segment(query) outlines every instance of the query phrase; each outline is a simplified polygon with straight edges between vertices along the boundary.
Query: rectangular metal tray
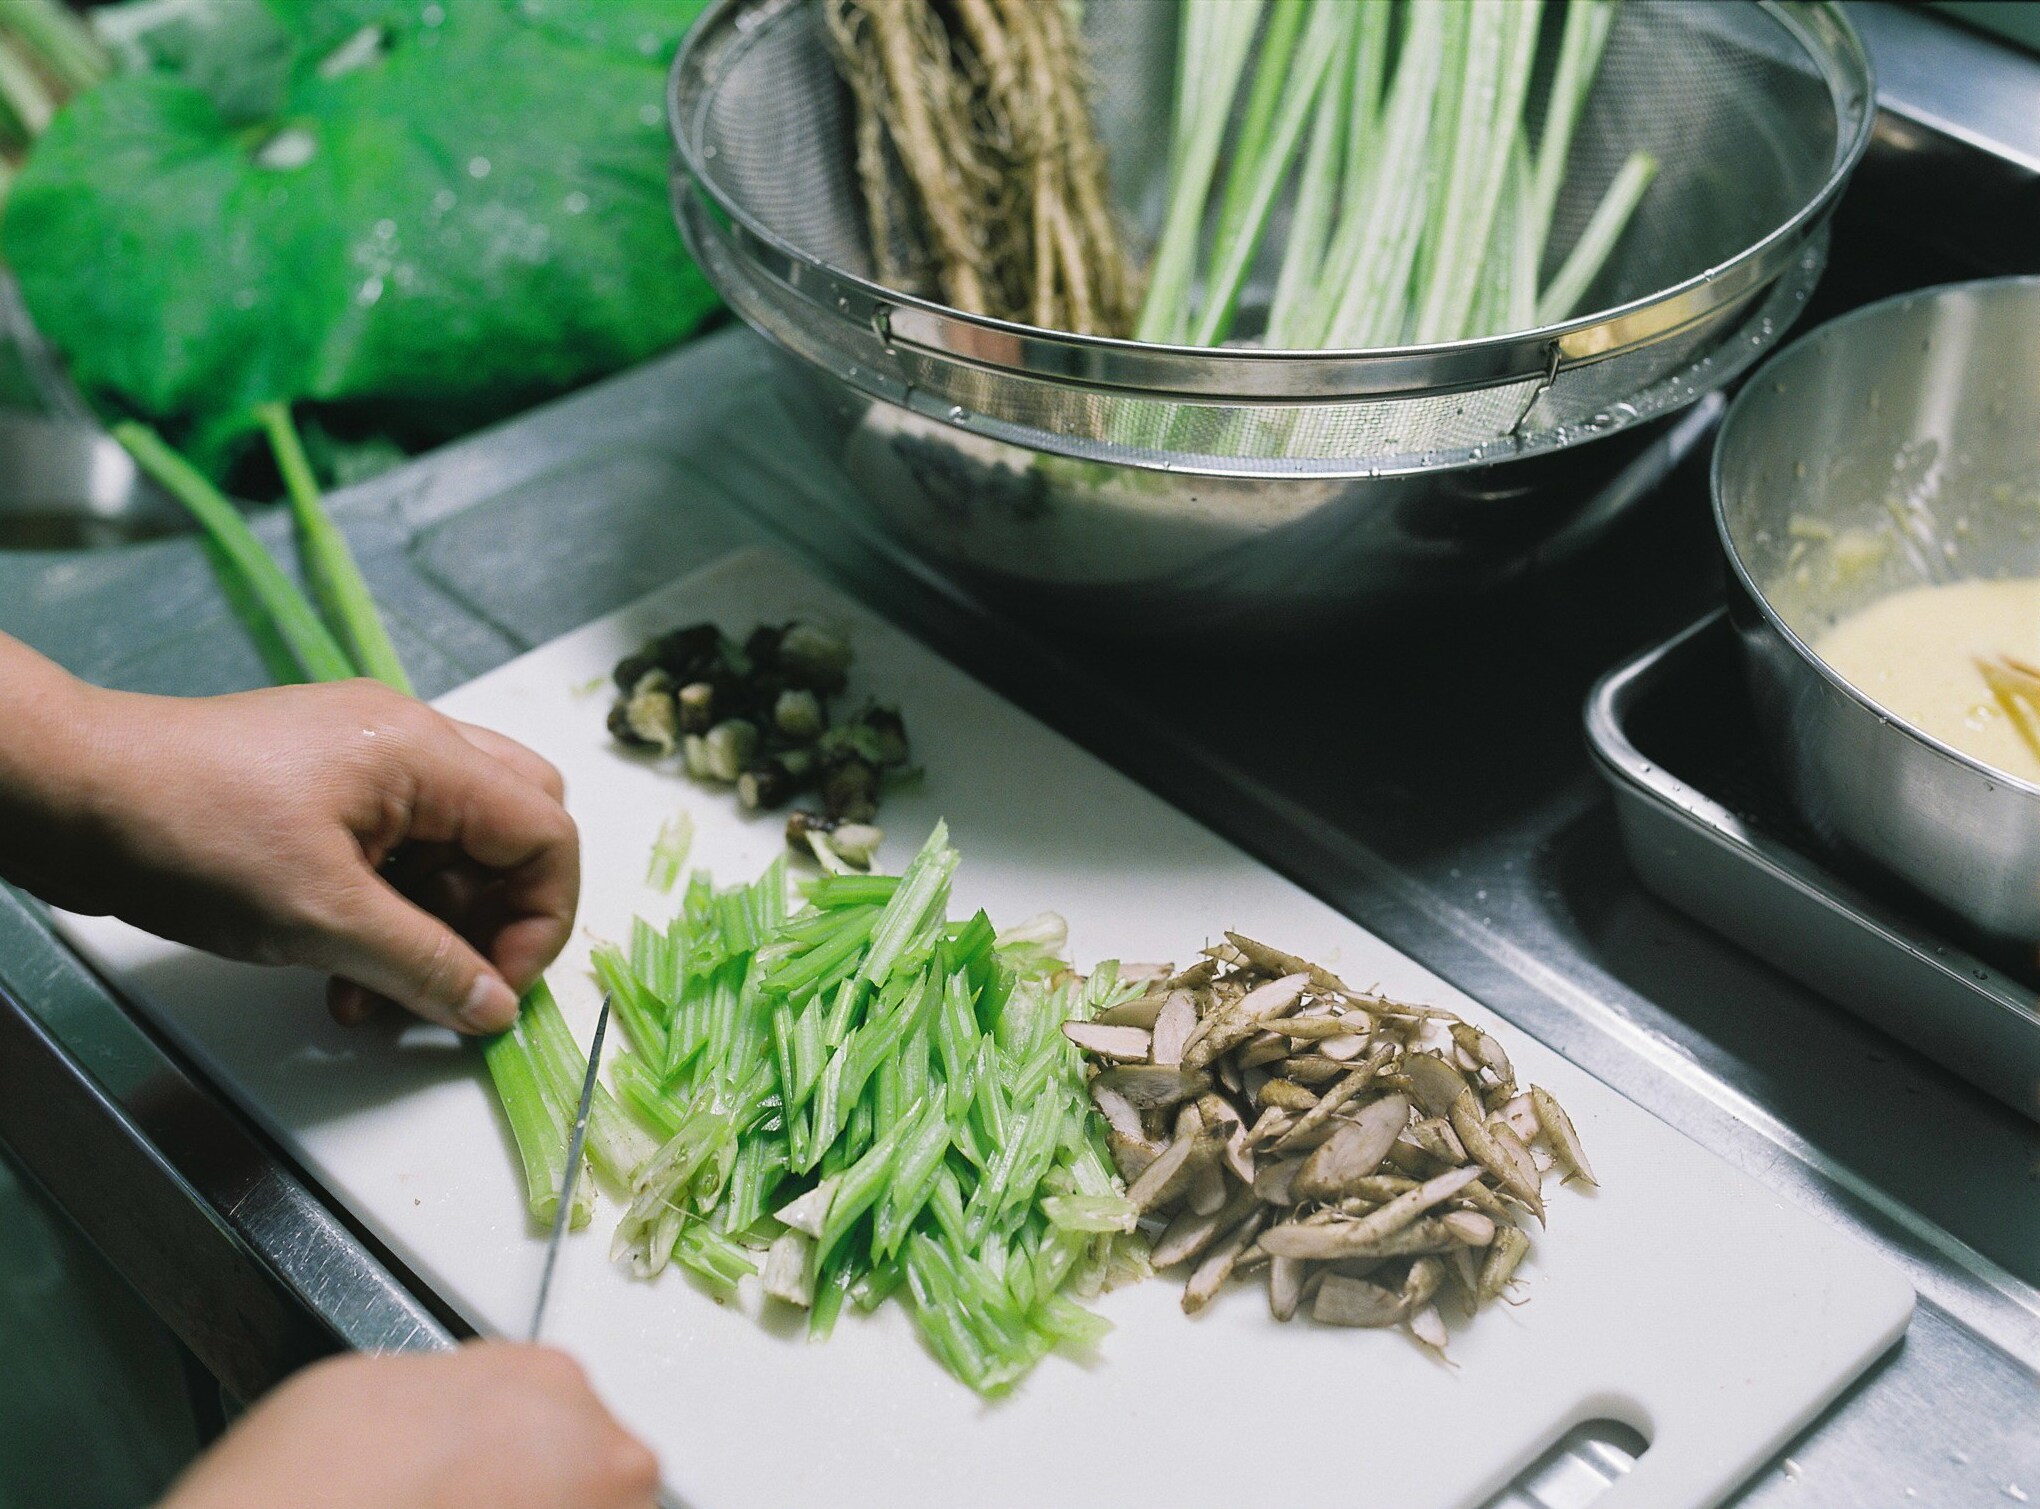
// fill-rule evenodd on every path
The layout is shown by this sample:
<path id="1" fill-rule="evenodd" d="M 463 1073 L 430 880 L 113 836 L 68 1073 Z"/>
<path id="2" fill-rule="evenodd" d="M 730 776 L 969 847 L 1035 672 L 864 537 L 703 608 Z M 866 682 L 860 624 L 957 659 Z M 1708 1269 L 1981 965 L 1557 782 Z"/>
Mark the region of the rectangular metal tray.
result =
<path id="1" fill-rule="evenodd" d="M 1792 815 L 1764 759 L 1746 697 L 1735 638 L 1724 614 L 1717 612 L 1606 674 L 1587 699 L 1586 727 L 1592 754 L 1613 790 L 1623 844 L 1640 880 L 1669 902 L 2022 1113 L 2040 1122 L 2040 992 L 2033 959 L 2003 958 L 1972 942 L 1898 885 L 1828 850 Z"/>

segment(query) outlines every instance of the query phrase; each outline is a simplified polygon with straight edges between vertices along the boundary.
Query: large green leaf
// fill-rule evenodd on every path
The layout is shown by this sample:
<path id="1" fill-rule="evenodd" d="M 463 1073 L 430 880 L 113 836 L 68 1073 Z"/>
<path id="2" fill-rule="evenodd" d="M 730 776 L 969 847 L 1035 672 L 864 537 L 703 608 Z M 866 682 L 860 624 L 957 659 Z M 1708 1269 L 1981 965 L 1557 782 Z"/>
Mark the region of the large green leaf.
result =
<path id="1" fill-rule="evenodd" d="M 688 333 L 714 301 L 679 245 L 666 200 L 668 153 L 659 107 L 665 63 L 701 0 L 278 0 L 253 31 L 212 28 L 148 71 L 115 79 L 75 100 L 54 123 L 15 184 L 1 235 L 31 311 L 91 395 L 183 429 L 193 450 L 214 461 L 250 428 L 248 409 L 264 400 L 380 403 L 405 408 L 415 429 L 451 433 L 637 360 Z M 222 85 L 224 38 L 273 58 L 278 30 L 291 40 L 268 110 L 249 115 L 249 88 Z"/>

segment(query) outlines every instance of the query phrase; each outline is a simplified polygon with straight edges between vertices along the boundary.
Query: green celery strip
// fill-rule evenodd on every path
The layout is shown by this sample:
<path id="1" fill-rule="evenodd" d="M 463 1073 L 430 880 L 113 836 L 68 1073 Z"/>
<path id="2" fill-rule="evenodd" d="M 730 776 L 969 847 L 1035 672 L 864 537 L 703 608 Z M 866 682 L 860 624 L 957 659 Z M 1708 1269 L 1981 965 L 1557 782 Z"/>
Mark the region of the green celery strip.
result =
<path id="1" fill-rule="evenodd" d="M 1351 0 L 1358 7 L 1348 106 L 1344 115 L 1346 126 L 1342 187 L 1347 208 L 1357 207 L 1365 191 L 1368 164 L 1374 150 L 1381 123 L 1393 18 L 1393 0 Z"/>
<path id="2" fill-rule="evenodd" d="M 1519 132 L 1512 154 L 1511 178 L 1515 212 L 1511 220 L 1511 237 L 1501 253 L 1507 260 L 1507 294 L 1500 328 L 1506 332 L 1526 331 L 1536 325 L 1537 276 L 1543 235 L 1536 221 L 1534 172 L 1526 138 Z"/>
<path id="3" fill-rule="evenodd" d="M 1466 62 L 1459 93 L 1446 190 L 1429 265 L 1429 276 L 1415 321 L 1415 340 L 1424 344 L 1461 339 L 1479 282 L 1478 271 L 1486 257 L 1493 220 L 1527 91 L 1542 6 L 1507 0 L 1469 0 Z"/>
<path id="4" fill-rule="evenodd" d="M 536 1223 L 548 1223 L 556 1211 L 565 1163 L 566 1141 L 558 1132 L 546 1091 L 528 1052 L 517 1039 L 514 1027 L 485 1042 L 482 1051 L 498 1101 L 504 1112 L 524 1174 L 528 1210 Z"/>
<path id="5" fill-rule="evenodd" d="M 1586 104 L 1613 19 L 1613 0 L 1566 0 L 1566 13 L 1560 40 L 1559 55 L 1535 158 L 1531 221 L 1541 261 L 1577 125 Z"/>
<path id="6" fill-rule="evenodd" d="M 1570 318 L 1599 274 L 1653 180 L 1658 166 L 1654 155 L 1641 151 L 1632 153 L 1615 176 L 1566 259 L 1537 300 L 1538 324 L 1551 324 Z"/>
<path id="7" fill-rule="evenodd" d="M 807 895 L 816 906 L 826 910 L 865 905 L 882 906 L 892 898 L 900 883 L 899 877 L 878 875 L 837 874 L 823 876 L 807 884 Z"/>
<path id="8" fill-rule="evenodd" d="M 272 684 L 279 685 L 304 682 L 304 672 L 290 644 L 284 638 L 247 579 L 236 568 L 231 557 L 212 536 L 200 534 L 200 543 L 222 595 L 255 649 Z"/>
<path id="9" fill-rule="evenodd" d="M 1327 257 L 1320 303 L 1325 312 L 1316 336 L 1303 344 L 1346 349 L 1366 344 L 1366 333 L 1382 321 L 1384 309 L 1395 311 L 1398 323 L 1408 272 L 1393 276 L 1393 267 L 1412 253 L 1394 253 L 1399 241 L 1412 244 L 1422 223 L 1427 181 L 1425 158 L 1444 67 L 1445 35 L 1444 6 L 1422 5 L 1411 9 L 1379 136 L 1381 145 L 1370 167 L 1366 192 L 1342 216 Z"/>
<path id="10" fill-rule="evenodd" d="M 554 1103 L 564 1110 L 569 1131 L 578 1107 L 588 1059 L 575 1042 L 548 985 L 542 978 L 525 995 L 518 1025 L 545 1078 Z M 603 1178 L 619 1185 L 626 1184 L 635 1168 L 655 1149 L 648 1136 L 623 1111 L 609 1091 L 598 1082 L 592 1098 L 585 1148 L 589 1162 Z"/>
<path id="11" fill-rule="evenodd" d="M 1279 106 L 1290 83 L 1291 62 L 1302 30 L 1305 13 L 1318 0 L 1271 0 L 1258 46 L 1254 75 L 1233 147 L 1218 211 L 1214 243 L 1221 247 L 1236 236 L 1245 221 L 1252 187 L 1268 149 Z M 1207 287 L 1217 280 L 1208 276 Z"/>
<path id="12" fill-rule="evenodd" d="M 1164 223 L 1151 268 L 1148 287 L 1134 334 L 1141 341 L 1180 341 L 1189 333 L 1191 285 L 1197 262 L 1197 245 L 1224 132 L 1266 0 L 1184 0 L 1180 13 L 1185 39 L 1175 110 L 1177 150 Z"/>
<path id="13" fill-rule="evenodd" d="M 0 10 L 0 28 L 13 33 L 49 73 L 72 92 L 83 91 L 107 77 L 113 65 L 89 26 L 59 0 L 9 0 Z"/>
<path id="14" fill-rule="evenodd" d="M 1288 74 L 1279 107 L 1254 158 L 1235 165 L 1235 176 L 1243 169 L 1251 174 L 1235 224 L 1222 226 L 1202 310 L 1191 335 L 1192 344 L 1218 345 L 1228 334 L 1245 280 L 1264 235 L 1277 193 L 1286 177 L 1312 107 L 1335 59 L 1340 55 L 1355 12 L 1346 4 L 1320 0 L 1312 6 L 1297 69 Z"/>
<path id="15" fill-rule="evenodd" d="M 314 594 L 328 622 L 360 671 L 410 696 L 414 688 L 390 640 L 379 611 L 349 544 L 327 511 L 288 406 L 279 402 L 256 405 L 253 414 L 266 433 L 285 485 L 298 534 L 301 557 Z"/>
<path id="16" fill-rule="evenodd" d="M 1270 309 L 1264 344 L 1272 348 L 1292 347 L 1298 342 L 1301 322 L 1308 317 L 1338 205 L 1338 162 L 1350 134 L 1349 115 L 1354 103 L 1354 91 L 1343 86 L 1353 66 L 1353 38 L 1349 35 L 1340 55 L 1333 60 L 1330 83 L 1319 93 L 1312 117 L 1310 138 L 1299 177 L 1299 187 Z"/>
<path id="17" fill-rule="evenodd" d="M 347 679 L 357 674 L 357 667 L 323 623 L 302 592 L 263 547 L 237 508 L 150 427 L 132 420 L 115 423 L 111 433 L 133 456 L 139 466 L 191 512 L 276 627 L 308 680 L 323 681 Z"/>
<path id="18" fill-rule="evenodd" d="M 695 824 L 690 812 L 684 809 L 663 821 L 656 835 L 648 861 L 646 877 L 646 885 L 662 894 L 670 894 L 684 868 L 695 837 Z"/>

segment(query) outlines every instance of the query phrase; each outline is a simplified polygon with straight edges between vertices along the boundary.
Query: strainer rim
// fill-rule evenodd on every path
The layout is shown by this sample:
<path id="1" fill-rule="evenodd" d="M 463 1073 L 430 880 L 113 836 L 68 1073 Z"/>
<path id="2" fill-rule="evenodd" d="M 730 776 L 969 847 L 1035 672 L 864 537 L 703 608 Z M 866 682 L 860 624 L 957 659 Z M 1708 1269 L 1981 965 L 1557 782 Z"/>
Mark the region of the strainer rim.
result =
<path id="1" fill-rule="evenodd" d="M 1834 154 L 1820 187 L 1798 210 L 1734 256 L 1651 294 L 1562 322 L 1495 336 L 1412 345 L 1330 349 L 1202 347 L 1069 332 L 962 311 L 936 300 L 894 289 L 803 251 L 726 195 L 698 153 L 684 99 L 707 100 L 711 82 L 683 97 L 707 48 L 757 30 L 813 0 L 714 0 L 688 31 L 667 73 L 667 129 L 691 185 L 743 234 L 812 278 L 772 277 L 827 319 L 850 318 L 938 356 L 1012 374 L 1086 378 L 1111 387 L 1135 387 L 1154 394 L 1331 397 L 1324 384 L 1369 368 L 1396 368 L 1397 379 L 1357 390 L 1381 394 L 1417 388 L 1488 386 L 1615 357 L 1680 333 L 1775 280 L 1828 217 L 1869 145 L 1877 116 L 1874 62 L 1838 0 L 1752 0 L 1812 61 L 1834 109 L 1837 132 Z M 970 337 L 993 337 L 1050 360 L 1043 366 L 952 348 L 945 339 L 950 328 Z M 912 337 L 890 328 L 893 314 L 915 315 Z M 1670 324 L 1652 324 L 1645 316 L 1682 309 Z M 1173 382 L 1156 374 L 1184 368 Z M 1255 375 L 1243 387 L 1233 372 Z M 1852 106 L 1856 116 L 1854 131 L 1846 131 Z M 1817 42 L 1813 17 L 1826 31 Z M 1711 289 L 1715 298 L 1687 302 Z M 814 279 L 830 297 L 816 297 Z"/>

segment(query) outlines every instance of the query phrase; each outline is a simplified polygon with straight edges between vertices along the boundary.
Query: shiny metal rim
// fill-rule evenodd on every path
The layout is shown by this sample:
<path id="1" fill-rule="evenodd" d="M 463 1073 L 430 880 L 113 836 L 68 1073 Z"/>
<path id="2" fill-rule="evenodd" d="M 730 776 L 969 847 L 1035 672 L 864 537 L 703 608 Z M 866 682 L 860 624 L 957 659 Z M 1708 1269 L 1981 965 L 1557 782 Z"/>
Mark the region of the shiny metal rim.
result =
<path id="1" fill-rule="evenodd" d="M 844 350 L 843 337 L 870 342 L 873 355 L 880 349 L 876 333 L 842 325 L 832 338 L 826 326 L 794 329 L 763 288 L 769 285 L 742 259 L 727 221 L 720 220 L 675 177 L 673 200 L 685 245 L 734 310 L 753 328 L 782 349 L 856 391 L 948 425 L 960 425 L 945 400 L 892 376 L 879 361 Z M 1825 220 L 1813 227 L 1796 263 L 1755 301 L 1733 329 L 1702 358 L 1666 376 L 1636 396 L 1637 416 L 1594 430 L 1595 439 L 1673 414 L 1686 403 L 1735 379 L 1767 353 L 1751 344 L 1767 327 L 1785 331 L 1825 264 Z M 1254 461 L 1176 455 L 1165 465 L 1129 456 L 1110 464 L 1196 477 L 1332 480 L 1399 477 L 1533 456 L 1561 449 L 1584 437 L 1560 428 L 1534 431 L 1475 450 L 1403 457 L 1367 463 L 1331 458 Z M 967 427 L 971 433 L 1029 450 L 1084 461 L 1100 460 L 1093 450 L 1062 435 L 977 414 Z M 1645 399 L 1685 382 L 1692 388 L 1681 400 L 1653 407 Z M 1029 376 L 1014 381 L 1055 384 L 1058 379 Z"/>
<path id="2" fill-rule="evenodd" d="M 1207 349 L 1067 334 L 969 314 L 882 286 L 819 261 L 793 246 L 721 194 L 699 147 L 701 110 L 732 54 L 782 14 L 811 0 L 717 0 L 690 31 L 668 75 L 668 127 L 689 180 L 743 257 L 827 319 L 851 322 L 874 332 L 886 346 L 899 345 L 987 370 L 1174 397 L 1321 400 L 1449 391 L 1526 380 L 1638 350 L 1688 330 L 1782 275 L 1825 221 L 1869 143 L 1874 122 L 1875 78 L 1866 50 L 1836 0 L 1755 0 L 1817 67 L 1829 90 L 1837 118 L 1837 153 L 1819 192 L 1794 215 L 1735 257 L 1650 296 L 1569 322 L 1518 334 L 1438 345 L 1329 352 Z"/>

